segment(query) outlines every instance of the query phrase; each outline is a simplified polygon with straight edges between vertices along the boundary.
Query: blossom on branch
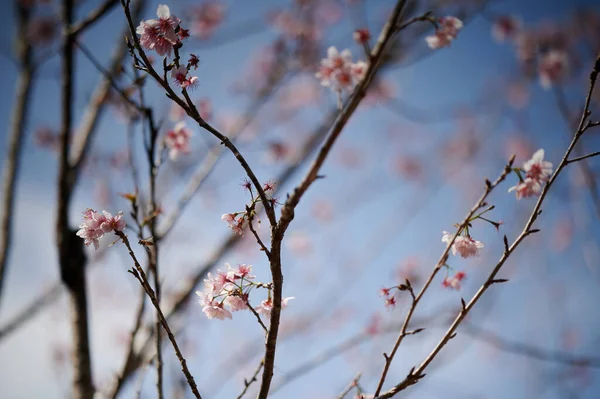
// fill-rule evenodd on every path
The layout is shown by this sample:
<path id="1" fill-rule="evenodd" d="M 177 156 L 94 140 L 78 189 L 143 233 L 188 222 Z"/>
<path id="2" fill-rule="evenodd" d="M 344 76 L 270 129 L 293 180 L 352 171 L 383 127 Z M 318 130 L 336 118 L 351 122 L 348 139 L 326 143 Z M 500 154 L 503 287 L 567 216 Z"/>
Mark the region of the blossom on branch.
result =
<path id="1" fill-rule="evenodd" d="M 175 16 L 171 15 L 169 7 L 165 5 L 158 5 L 157 12 L 158 19 L 152 19 L 140 22 L 135 32 L 140 36 L 140 44 L 146 49 L 155 51 L 161 56 L 170 55 L 174 46 L 179 42 L 179 36 L 177 32 L 181 20 Z"/>
<path id="2" fill-rule="evenodd" d="M 519 174 L 521 180 L 518 184 L 508 189 L 509 192 L 516 191 L 516 198 L 518 199 L 541 195 L 542 184 L 548 180 L 552 174 L 553 168 L 552 163 L 544 160 L 545 153 L 543 149 L 538 149 L 534 154 L 530 160 L 526 161 L 520 169 L 521 171 L 525 172 L 525 179 L 523 180 Z"/>
<path id="3" fill-rule="evenodd" d="M 189 75 L 188 69 L 183 64 L 177 68 L 174 68 L 171 72 L 171 76 L 174 80 L 176 85 L 182 88 L 191 89 L 195 87 L 198 83 L 198 78 L 194 76 Z"/>
<path id="4" fill-rule="evenodd" d="M 260 305 L 259 304 L 256 308 L 257 313 L 262 314 L 266 316 L 270 316 L 273 307 L 273 303 L 271 299 L 269 298 L 270 299 L 263 300 Z M 295 297 L 286 297 L 281 299 L 281 309 L 283 309 L 288 306 L 288 301 L 292 299 L 295 299 Z"/>
<path id="5" fill-rule="evenodd" d="M 479 249 L 483 248 L 484 244 L 481 242 L 473 239 L 469 236 L 462 236 L 458 235 L 454 241 L 451 248 L 453 255 L 460 254 L 461 257 L 466 258 L 476 256 L 478 256 Z M 452 238 L 455 235 L 443 230 L 442 242 L 447 243 L 451 242 Z"/>
<path id="6" fill-rule="evenodd" d="M 99 249 L 99 240 L 103 235 L 112 231 L 121 231 L 127 226 L 123 218 L 123 212 L 118 212 L 118 214 L 114 216 L 106 211 L 99 213 L 89 208 L 83 212 L 83 222 L 79 227 L 79 229 L 76 234 L 83 239 L 86 246 L 93 244 L 95 249 Z"/>
<path id="7" fill-rule="evenodd" d="M 450 16 L 438 18 L 438 27 L 433 35 L 427 36 L 425 39 L 428 45 L 432 49 L 437 49 L 449 46 L 456 37 L 459 30 L 461 30 L 463 26 L 463 22 L 458 18 Z"/>
<path id="8" fill-rule="evenodd" d="M 368 65 L 364 61 L 352 62 L 352 56 L 350 50 L 346 49 L 340 53 L 336 47 L 330 46 L 327 52 L 327 57 L 322 60 L 319 70 L 315 75 L 320 81 L 322 86 L 329 87 L 338 92 L 344 90 L 349 91 L 363 79 Z"/>

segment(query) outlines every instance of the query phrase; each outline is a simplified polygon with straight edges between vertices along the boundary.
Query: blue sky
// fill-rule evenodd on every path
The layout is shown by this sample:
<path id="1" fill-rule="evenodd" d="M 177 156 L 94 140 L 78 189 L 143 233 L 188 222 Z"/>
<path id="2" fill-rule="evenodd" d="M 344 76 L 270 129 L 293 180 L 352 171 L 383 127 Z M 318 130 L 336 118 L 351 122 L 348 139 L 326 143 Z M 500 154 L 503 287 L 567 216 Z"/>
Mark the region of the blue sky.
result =
<path id="1" fill-rule="evenodd" d="M 322 171 L 328 178 L 315 183 L 301 203 L 287 237 L 309 237 L 311 250 L 297 254 L 287 243 L 284 255 L 285 295 L 296 297 L 284 314 L 284 327 L 322 314 L 319 324 L 308 333 L 282 341 L 278 348 L 274 384 L 284 373 L 362 330 L 376 311 L 388 322 L 403 319 L 406 302 L 392 312 L 385 311 L 377 289 L 397 283 L 397 266 L 411 257 L 418 258 L 418 275 L 425 277 L 443 249 L 440 233 L 461 220 L 481 191 L 484 177 L 495 178 L 508 158 L 506 142 L 512 137 L 525 137 L 534 149 L 545 148 L 548 159 L 557 164 L 568 143 L 564 122 L 555 107 L 553 95 L 530 81 L 530 106 L 524 111 L 508 110 L 502 99 L 480 110 L 478 102 L 483 95 L 500 99 L 502 86 L 519 72 L 511 45 L 496 45 L 490 36 L 490 21 L 480 15 L 468 24 L 450 49 L 441 50 L 418 62 L 387 71 L 384 76 L 397 88 L 397 98 L 433 115 L 460 105 L 477 112 L 470 122 L 479 149 L 473 158 L 451 164 L 443 162 L 441 148 L 466 132 L 456 120 L 432 124 L 416 124 L 384 107 L 358 109 Z M 600 281 L 597 222 L 586 189 L 578 184 L 577 170 L 567 170 L 550 196 L 538 225 L 543 232 L 524 243 L 501 273 L 512 281 L 492 290 L 473 312 L 472 322 L 509 339 L 564 351 L 564 337 L 576 336 L 571 352 L 592 355 L 598 352 L 598 285 Z M 58 277 L 53 237 L 56 155 L 35 146 L 32 132 L 39 126 L 58 127 L 59 63 L 56 57 L 47 62 L 36 85 L 18 190 L 14 247 L 0 319 L 0 324 Z M 600 392 L 597 371 L 559 383 L 572 369 L 498 351 L 460 332 L 422 382 L 408 393 L 415 398 L 564 398 L 569 387 L 583 398 L 596 398 Z M 221 160 L 204 193 L 194 200 L 160 254 L 166 292 L 175 292 L 189 274 L 230 234 L 219 215 L 241 209 L 247 198 L 239 186 L 244 173 L 229 154 Z M 0 342 L 0 384 L 8 398 L 65 397 L 69 382 L 68 368 L 52 362 L 58 348 L 69 348 L 68 307 L 64 299 L 18 333 Z M 225 368 L 216 366 L 233 353 L 262 346 L 261 332 L 250 315 L 236 315 L 232 321 L 206 321 L 198 305 L 193 303 L 181 321 L 186 356 L 200 388 L 208 397 L 227 398 L 239 394 L 242 381 L 258 364 L 259 355 Z M 90 272 L 92 346 L 96 384 L 100 386 L 120 367 L 123 347 L 117 339 L 129 330 L 138 286 L 125 271 L 129 266 L 124 249 L 115 244 Z M 470 273 L 461 293 L 441 290 L 438 280 L 417 316 L 440 315 L 421 335 L 406 341 L 387 381 L 397 381 L 430 350 L 444 332 L 442 308 L 455 307 L 475 292 L 502 251 L 502 236 L 489 225 L 479 224 L 472 233 L 487 245 L 477 260 L 451 259 L 452 266 Z M 231 90 L 231 82 L 242 77 L 253 54 L 277 35 L 272 28 L 215 48 L 185 47 L 201 57 L 197 96 L 211 99 L 217 116 L 243 112 L 250 99 Z M 366 391 L 372 392 L 383 363 L 381 353 L 390 349 L 395 333 L 371 340 L 345 355 L 332 360 L 274 394 L 273 398 L 332 398 L 361 370 Z M 264 143 L 274 139 L 296 142 L 307 136 L 335 100 L 325 89 L 321 100 L 289 123 L 272 127 L 267 119 L 278 111 L 271 103 L 258 117 L 260 134 L 258 141 L 239 144 L 263 181 L 275 177 L 282 166 L 263 164 Z M 551 19 L 563 24 L 575 6 L 597 6 L 594 1 L 546 1 L 543 8 L 533 2 L 501 1 L 488 7 L 495 13 L 519 14 L 527 25 Z M 104 206 L 91 194 L 105 181 L 111 194 L 132 190 L 128 175 L 109 170 L 83 176 L 71 211 L 74 224 L 83 208 Z M 166 165 L 162 175 L 164 207 L 172 206 L 191 171 L 185 168 L 201 158 L 212 138 L 195 128 L 194 154 L 177 165 Z M 501 232 L 515 238 L 534 202 L 516 200 L 505 192 L 517 179 L 513 176 L 490 197 L 497 207 L 492 217 L 505 221 Z M 104 64 L 124 22 L 119 7 L 84 36 L 85 42 Z M 108 111 L 94 140 L 94 151 L 107 154 L 126 145 L 126 126 Z M 224 31 L 290 3 L 272 0 L 259 3 L 231 1 Z M 98 77 L 97 73 L 82 56 L 78 57 L 76 124 Z M 422 183 L 405 179 L 392 172 L 391 164 L 398 154 L 422 158 L 426 177 Z M 354 26 L 345 13 L 343 22 L 326 32 L 323 46 L 350 47 L 357 58 L 360 49 L 350 39 Z M 249 245 L 224 257 L 228 263 L 253 263 L 259 279 L 268 280 L 267 264 L 249 240 Z M 581 74 L 574 75 L 565 89 L 573 108 L 582 102 L 588 61 Z M 378 32 L 384 13 L 394 2 L 370 0 L 367 5 L 370 28 Z M 14 92 L 10 83 L 0 95 L 0 126 L 8 126 Z M 334 219 L 327 223 L 316 220 L 311 211 L 321 200 L 332 200 Z M 4 49 L 9 49 L 14 26 L 11 9 L 0 16 Z M 148 96 L 165 120 L 169 105 L 160 90 L 150 86 Z M 17 72 L 4 50 L 0 61 L 6 82 L 14 82 Z M 566 220 L 574 231 L 569 245 L 561 249 L 556 238 Z M 360 154 L 361 165 L 346 168 L 340 160 L 347 151 Z M 178 368 L 169 346 L 165 346 L 169 375 L 178 376 Z M 153 372 L 145 373 L 144 394 L 153 398 Z M 110 211 L 126 210 L 127 203 L 118 197 L 109 202 Z M 587 151 L 599 150 L 597 136 L 583 141 Z M 187 2 L 170 3 L 173 13 L 182 16 Z M 99 2 L 88 0 L 81 7 L 80 16 Z M 0 149 L 4 158 L 6 140 L 3 128 Z M 429 53 L 423 40 L 415 51 Z M 155 3 L 146 12 L 147 19 L 154 15 Z M 122 396 L 131 396 L 135 383 Z M 218 383 L 233 373 L 227 384 Z"/>

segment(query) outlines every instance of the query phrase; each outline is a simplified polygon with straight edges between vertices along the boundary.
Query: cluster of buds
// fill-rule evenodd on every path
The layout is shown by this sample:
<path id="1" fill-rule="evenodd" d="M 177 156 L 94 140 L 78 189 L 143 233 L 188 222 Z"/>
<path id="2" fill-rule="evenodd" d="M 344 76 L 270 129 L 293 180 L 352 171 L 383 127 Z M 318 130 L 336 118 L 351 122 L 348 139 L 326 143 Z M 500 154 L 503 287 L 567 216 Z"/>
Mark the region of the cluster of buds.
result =
<path id="1" fill-rule="evenodd" d="M 215 275 L 208 273 L 208 278 L 204 280 L 204 291 L 195 291 L 200 298 L 199 302 L 202 306 L 202 310 L 209 319 L 216 319 L 223 320 L 226 318 L 232 319 L 232 312 L 246 310 L 250 308 L 249 297 L 250 291 L 254 288 L 261 287 L 269 289 L 269 298 L 263 301 L 255 310 L 259 314 L 269 315 L 273 306 L 270 296 L 270 289 L 269 285 L 252 281 L 256 278 L 252 274 L 252 266 L 243 264 L 234 269 L 228 264 L 226 264 L 228 270 L 225 272 L 218 270 Z M 282 308 L 286 307 L 288 302 L 292 297 L 282 299 Z"/>
<path id="2" fill-rule="evenodd" d="M 534 153 L 531 159 L 525 162 L 522 167 L 513 169 L 519 178 L 519 183 L 508 190 L 509 192 L 516 191 L 516 198 L 519 199 L 535 196 L 539 196 L 541 194 L 543 183 L 547 182 L 551 175 L 553 170 L 553 164 L 543 159 L 545 154 L 543 149 L 540 149 Z M 525 176 L 523 179 L 523 172 Z"/>
<path id="3" fill-rule="evenodd" d="M 114 216 L 105 210 L 99 213 L 89 208 L 83 213 L 83 222 L 79 227 L 79 229 L 76 234 L 83 239 L 86 246 L 93 244 L 95 249 L 99 249 L 99 240 L 104 234 L 115 231 L 122 231 L 126 226 L 126 222 L 122 219 L 123 215 L 123 211 Z"/>
<path id="4" fill-rule="evenodd" d="M 242 186 L 250 193 L 251 199 L 251 204 L 246 206 L 246 210 L 242 212 L 226 213 L 221 216 L 221 220 L 225 221 L 230 229 L 236 234 L 243 236 L 243 231 L 247 221 L 249 223 L 256 219 L 258 220 L 258 225 L 261 225 L 257 215 L 256 208 L 257 203 L 261 202 L 260 195 L 254 193 L 252 183 L 248 180 L 244 180 Z M 264 192 L 268 197 L 267 199 L 274 208 L 278 203 L 276 197 L 268 196 L 275 190 L 275 182 L 269 181 L 263 184 L 262 188 Z"/>
<path id="5" fill-rule="evenodd" d="M 322 86 L 329 87 L 340 94 L 343 90 L 349 91 L 364 78 L 367 68 L 367 63 L 363 61 L 352 62 L 352 56 L 350 50 L 346 49 L 340 53 L 336 47 L 331 46 L 327 51 L 327 58 L 322 59 L 320 67 L 315 76 L 320 80 Z"/>
<path id="6" fill-rule="evenodd" d="M 384 297 L 385 303 L 385 307 L 389 309 L 394 308 L 397 302 L 396 297 L 399 291 L 409 291 L 411 295 L 414 298 L 413 290 L 409 280 L 406 278 L 405 283 L 390 287 L 380 289 L 380 296 Z"/>
<path id="7" fill-rule="evenodd" d="M 462 29 L 464 23 L 459 19 L 452 16 L 440 17 L 435 23 L 437 26 L 434 34 L 425 38 L 426 42 L 431 49 L 438 49 L 449 46 L 453 40 L 458 36 L 458 31 Z"/>

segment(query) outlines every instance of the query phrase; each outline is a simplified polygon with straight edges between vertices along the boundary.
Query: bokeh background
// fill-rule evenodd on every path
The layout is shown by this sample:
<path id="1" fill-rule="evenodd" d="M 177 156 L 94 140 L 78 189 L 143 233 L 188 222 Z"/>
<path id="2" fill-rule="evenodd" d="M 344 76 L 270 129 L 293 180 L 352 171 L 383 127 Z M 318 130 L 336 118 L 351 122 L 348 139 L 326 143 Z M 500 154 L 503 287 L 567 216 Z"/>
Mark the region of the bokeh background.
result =
<path id="1" fill-rule="evenodd" d="M 296 297 L 284 311 L 273 386 L 272 398 L 332 398 L 360 371 L 364 391 L 373 393 L 383 365 L 383 352 L 389 351 L 408 306 L 408 296 L 399 296 L 396 309 L 386 309 L 378 291 L 408 279 L 419 289 L 443 250 L 442 232 L 462 220 L 484 188 L 484 178 L 495 178 L 513 153 L 519 165 L 542 147 L 548 160 L 557 165 L 574 133 L 569 121 L 580 113 L 592 64 L 600 49 L 600 6 L 594 1 L 435 1 L 411 2 L 414 16 L 431 9 L 439 16 L 456 14 L 466 25 L 450 48 L 431 51 L 423 39 L 433 28 L 424 23 L 403 31 L 376 85 L 350 121 L 322 171 L 326 178 L 316 182 L 301 202 L 284 243 L 284 296 Z M 527 239 L 500 273 L 511 282 L 492 287 L 423 379 L 404 394 L 412 398 L 591 398 L 600 397 L 600 255 L 598 225 L 600 210 L 594 181 L 600 164 L 592 158 L 584 172 L 579 165 L 569 166 L 550 193 L 537 226 L 542 232 Z M 365 59 L 361 48 L 351 39 L 354 29 L 368 27 L 376 38 L 394 3 L 388 0 L 258 1 L 177 1 L 167 4 L 192 32 L 182 51 L 199 55 L 198 86 L 192 93 L 214 125 L 234 138 L 262 181 L 277 180 L 280 198 L 298 182 L 314 154 L 304 148 L 330 125 L 337 98 L 313 76 L 328 47 L 350 48 L 355 59 Z M 38 63 L 16 196 L 14 238 L 0 311 L 0 329 L 41 296 L 34 316 L 0 337 L 0 396 L 4 398 L 68 398 L 71 383 L 69 306 L 60 288 L 54 233 L 57 171 L 56 135 L 60 122 L 58 1 L 29 1 L 34 9 L 30 33 Z M 220 215 L 243 210 L 249 198 L 240 185 L 245 174 L 231 154 L 223 152 L 163 243 L 160 257 L 165 309 L 170 307 L 202 272 L 240 263 L 252 264 L 259 280 L 269 282 L 268 264 L 249 233 L 236 242 Z M 473 295 L 502 253 L 502 235 L 516 238 L 535 202 L 529 198 L 518 201 L 506 190 L 518 180 L 514 175 L 493 193 L 491 219 L 504 221 L 498 233 L 491 225 L 477 222 L 470 233 L 486 245 L 477 259 L 450 258 L 449 265 L 468 274 L 460 292 L 442 288 L 442 272 L 415 315 L 413 326 L 427 329 L 405 340 L 388 375 L 386 387 L 401 380 L 436 344 L 463 299 Z M 210 398 L 236 397 L 262 357 L 262 331 L 250 313 L 235 313 L 232 321 L 207 320 L 192 293 L 186 306 L 173 320 L 188 363 L 203 396 Z M 139 295 L 139 285 L 126 270 L 132 266 L 124 248 L 105 238 L 99 251 L 89 250 L 88 286 L 94 383 L 101 391 L 109 387 L 121 366 Z M 140 128 L 114 92 L 106 101 L 70 214 L 75 222 L 86 207 L 128 212 L 128 202 L 117 194 L 134 191 L 129 158 L 141 171 L 141 189 L 148 190 Z M 164 163 L 159 174 L 160 227 L 219 145 L 213 137 L 187 120 L 194 133 L 192 154 Z M 8 0 L 0 17 L 0 65 L 4 82 L 0 98 L 0 126 L 9 126 L 19 68 L 14 55 L 16 25 L 14 3 Z M 106 69 L 113 50 L 122 40 L 125 21 L 120 4 L 83 34 L 80 43 Z M 74 127 L 81 122 L 101 73 L 81 49 L 77 55 Z M 540 52 L 557 48 L 569 55 L 569 73 L 549 89 L 541 87 L 535 63 Z M 177 122 L 186 119 L 151 81 L 144 88 L 165 133 Z M 168 397 L 190 397 L 170 345 L 164 344 Z M 154 397 L 154 371 L 146 365 L 129 380 L 120 397 Z M 519 36 L 498 44 L 491 31 L 502 16 L 516 16 L 524 22 Z M 582 153 L 599 150 L 598 131 L 591 130 L 579 145 Z M 80 1 L 76 14 L 80 19 L 101 3 L 95 0 Z M 118 85 L 130 86 L 131 60 L 126 56 Z M 146 1 L 143 19 L 154 17 L 158 2 Z M 599 89 L 592 102 L 592 120 L 600 119 Z M 1 154 L 5 158 L 7 129 L 1 129 Z M 145 322 L 153 321 L 153 312 L 146 311 Z M 570 360 L 590 360 L 575 367 Z M 264 299 L 258 291 L 251 302 Z M 282 172 L 295 171 L 281 181 Z M 141 332 L 138 345 L 148 336 Z"/>

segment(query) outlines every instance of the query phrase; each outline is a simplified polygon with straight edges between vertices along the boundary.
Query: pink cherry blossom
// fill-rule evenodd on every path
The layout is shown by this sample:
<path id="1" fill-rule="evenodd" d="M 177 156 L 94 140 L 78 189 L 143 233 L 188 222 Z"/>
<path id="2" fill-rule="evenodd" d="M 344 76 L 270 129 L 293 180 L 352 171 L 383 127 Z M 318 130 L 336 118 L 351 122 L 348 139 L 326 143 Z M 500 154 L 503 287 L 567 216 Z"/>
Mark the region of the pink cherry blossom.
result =
<path id="1" fill-rule="evenodd" d="M 236 221 L 236 214 L 224 214 L 221 216 L 221 220 L 223 220 L 227 222 L 228 223 L 228 227 L 232 229 L 233 232 L 241 236 L 243 236 L 243 230 L 245 219 L 244 220 L 244 215 L 240 215 Z"/>
<path id="2" fill-rule="evenodd" d="M 567 54 L 561 50 L 551 50 L 541 56 L 538 66 L 538 72 L 540 84 L 544 89 L 549 89 L 555 84 L 561 82 L 565 77 L 568 71 L 569 63 Z"/>
<path id="3" fill-rule="evenodd" d="M 105 219 L 103 223 L 102 223 L 100 227 L 105 234 L 112 231 L 121 231 L 125 228 L 126 224 L 124 220 L 122 219 L 123 215 L 122 211 L 118 212 L 114 217 L 107 211 L 103 210 L 102 213 Z"/>
<path id="4" fill-rule="evenodd" d="M 171 15 L 169 7 L 165 5 L 159 5 L 157 9 L 157 15 L 160 19 L 153 19 L 145 21 L 141 21 L 140 25 L 137 27 L 136 32 L 140 37 L 140 44 L 146 49 L 155 51 L 161 56 L 170 55 L 173 47 L 179 40 L 176 30 L 179 26 L 181 20 L 175 16 Z"/>
<path id="5" fill-rule="evenodd" d="M 437 49 L 449 46 L 454 39 L 456 39 L 458 32 L 463 27 L 463 23 L 459 18 L 449 16 L 439 18 L 438 23 L 438 28 L 433 35 L 428 36 L 425 38 L 426 42 L 431 49 Z"/>
<path id="6" fill-rule="evenodd" d="M 470 237 L 458 235 L 454 241 L 451 248 L 453 255 L 460 254 L 461 257 L 466 258 L 470 257 L 477 256 L 479 249 L 483 248 L 484 244 L 480 241 L 474 240 Z M 443 233 L 442 242 L 449 243 L 454 235 L 445 231 Z"/>
<path id="7" fill-rule="evenodd" d="M 228 270 L 227 274 L 227 278 L 231 281 L 242 278 L 246 280 L 251 280 L 255 278 L 255 276 L 251 274 L 252 270 L 252 265 L 240 264 L 237 268 L 233 269 L 227 263 Z"/>
<path id="8" fill-rule="evenodd" d="M 462 282 L 466 277 L 466 273 L 461 271 L 456 273 L 455 274 L 455 275 L 451 277 L 445 277 L 442 283 L 442 286 L 446 288 L 450 288 L 456 290 L 460 290 L 462 286 Z"/>
<path id="9" fill-rule="evenodd" d="M 174 80 L 176 85 L 181 86 L 179 87 L 191 89 L 195 87 L 198 83 L 198 78 L 194 76 L 190 76 L 187 68 L 183 64 L 177 68 L 174 68 L 171 72 L 171 76 Z"/>
<path id="10" fill-rule="evenodd" d="M 551 175 L 553 170 L 553 166 L 551 162 L 545 161 L 544 160 L 545 151 L 542 149 L 537 150 L 532 157 L 532 158 L 524 163 L 522 169 L 526 172 L 527 176 L 535 180 L 542 181 L 547 181 Z"/>
<path id="11" fill-rule="evenodd" d="M 224 308 L 223 304 L 215 303 L 214 301 L 206 305 L 201 309 L 206 315 L 208 319 L 215 319 L 224 320 L 225 318 L 232 319 L 232 315 L 230 311 Z"/>
<path id="12" fill-rule="evenodd" d="M 234 295 L 230 295 L 225 298 L 224 303 L 224 304 L 230 308 L 232 312 L 234 312 L 248 309 L 247 302 L 247 300 L 239 296 Z"/>
<path id="13" fill-rule="evenodd" d="M 126 226 L 126 222 L 122 219 L 123 211 L 114 216 L 106 211 L 99 213 L 89 208 L 83 212 L 83 221 L 76 234 L 83 239 L 86 246 L 93 244 L 95 249 L 99 249 L 99 239 L 106 233 L 113 231 L 122 231 Z"/>
<path id="14" fill-rule="evenodd" d="M 264 314 L 265 316 L 269 316 L 271 313 L 273 306 L 272 300 L 269 298 L 270 299 L 263 300 L 260 305 L 256 306 L 255 310 L 260 314 Z M 292 299 L 295 299 L 295 297 L 286 297 L 281 299 L 281 308 L 283 309 L 288 306 L 288 301 Z"/>
<path id="15" fill-rule="evenodd" d="M 356 63 L 352 63 L 352 56 L 350 51 L 346 49 L 340 53 L 336 48 L 332 46 L 327 50 L 327 58 L 322 60 L 319 70 L 315 75 L 320 81 L 322 86 L 329 87 L 336 91 L 350 90 L 359 82 L 363 79 L 368 65 L 363 60 Z"/>
<path id="16" fill-rule="evenodd" d="M 178 158 L 179 154 L 190 154 L 190 139 L 193 135 L 192 130 L 187 129 L 184 122 L 180 122 L 175 125 L 175 127 L 167 133 L 164 142 L 166 146 L 169 150 L 169 155 L 170 159 L 174 161 Z"/>
<path id="17" fill-rule="evenodd" d="M 522 25 L 522 21 L 518 18 L 514 16 L 501 16 L 497 18 L 492 26 L 492 35 L 496 42 L 501 43 L 507 40 L 514 39 L 518 33 L 521 29 Z"/>
<path id="18" fill-rule="evenodd" d="M 542 187 L 539 181 L 531 178 L 526 178 L 524 181 L 510 188 L 509 188 L 508 192 L 516 191 L 516 198 L 518 199 L 530 197 L 535 196 L 540 196 L 542 189 Z"/>

